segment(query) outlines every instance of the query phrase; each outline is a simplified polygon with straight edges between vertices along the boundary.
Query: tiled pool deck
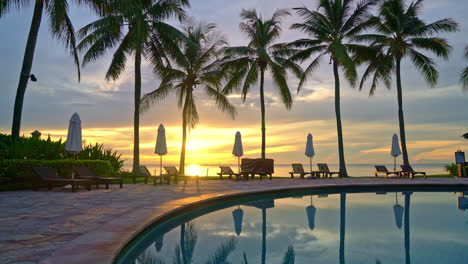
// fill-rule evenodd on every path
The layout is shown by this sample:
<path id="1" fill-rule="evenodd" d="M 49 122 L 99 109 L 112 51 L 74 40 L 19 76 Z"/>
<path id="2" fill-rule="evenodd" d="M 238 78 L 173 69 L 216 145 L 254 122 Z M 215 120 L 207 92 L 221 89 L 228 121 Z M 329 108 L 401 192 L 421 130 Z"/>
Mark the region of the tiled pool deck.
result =
<path id="1" fill-rule="evenodd" d="M 79 263 L 110 263 L 121 248 L 134 234 L 162 215 L 192 203 L 199 202 L 212 198 L 242 193 L 258 192 L 279 189 L 293 189 L 298 187 L 345 186 L 363 185 L 367 186 L 397 184 L 457 185 L 462 184 L 468 186 L 468 179 L 439 178 L 415 179 L 350 178 L 344 179 L 310 180 L 286 179 L 241 182 L 229 181 L 200 181 L 198 185 L 194 182 L 157 186 L 138 184 L 126 184 L 122 190 L 115 186 L 108 190 L 102 189 L 89 191 L 81 190 L 73 194 L 69 190 L 37 191 L 0 192 L 0 263 L 64 263 L 68 264 Z"/>

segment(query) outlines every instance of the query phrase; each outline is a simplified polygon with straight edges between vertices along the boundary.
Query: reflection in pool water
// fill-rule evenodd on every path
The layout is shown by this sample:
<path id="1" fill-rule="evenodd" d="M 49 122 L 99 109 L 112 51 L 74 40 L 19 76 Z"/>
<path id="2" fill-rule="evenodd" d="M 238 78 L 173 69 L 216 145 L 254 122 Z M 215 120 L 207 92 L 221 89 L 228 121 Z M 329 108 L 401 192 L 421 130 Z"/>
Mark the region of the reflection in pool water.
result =
<path id="1" fill-rule="evenodd" d="M 343 193 L 317 196 L 312 194 L 306 196 L 243 202 L 237 205 L 193 218 L 185 216 L 178 220 L 177 227 L 149 232 L 125 259 L 121 259 L 120 263 L 171 263 L 175 264 L 204 263 L 289 263 L 468 263 L 468 214 L 464 213 L 466 206 L 464 193 L 430 192 L 400 192 L 396 193 Z"/>

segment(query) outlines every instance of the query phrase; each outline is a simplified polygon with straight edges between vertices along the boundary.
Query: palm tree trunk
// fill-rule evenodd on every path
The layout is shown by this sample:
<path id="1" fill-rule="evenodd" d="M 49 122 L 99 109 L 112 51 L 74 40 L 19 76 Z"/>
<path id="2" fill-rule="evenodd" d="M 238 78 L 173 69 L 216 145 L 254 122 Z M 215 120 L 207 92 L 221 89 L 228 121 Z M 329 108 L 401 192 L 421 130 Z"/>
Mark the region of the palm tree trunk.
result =
<path id="1" fill-rule="evenodd" d="M 187 260 L 185 248 L 185 223 L 181 225 L 180 243 L 181 254 L 182 256 L 182 260 L 184 264 L 187 264 Z"/>
<path id="2" fill-rule="evenodd" d="M 36 44 L 39 30 L 42 18 L 43 9 L 44 1 L 35 1 L 34 11 L 30 29 L 25 50 L 21 72 L 15 100 L 14 109 L 13 119 L 12 124 L 12 137 L 13 141 L 19 138 L 24 98 L 32 66 Z"/>
<path id="3" fill-rule="evenodd" d="M 346 193 L 341 193 L 340 196 L 340 245 L 339 258 L 339 262 L 340 264 L 344 264 L 345 262 L 344 250 L 345 248 L 345 235 L 346 215 Z"/>
<path id="4" fill-rule="evenodd" d="M 266 155 L 265 156 L 266 142 L 266 135 L 265 116 L 265 110 L 264 91 L 264 71 L 262 68 L 261 73 L 260 92 L 261 113 L 262 125 L 262 138 L 261 157 L 263 159 L 265 159 Z"/>
<path id="5" fill-rule="evenodd" d="M 180 174 L 185 174 L 185 158 L 186 148 L 187 128 L 186 130 L 187 122 L 187 110 L 188 104 L 189 94 L 187 93 L 184 104 L 182 116 L 183 120 L 182 127 L 182 145 L 180 157 L 179 170 Z"/>
<path id="6" fill-rule="evenodd" d="M 262 250 L 261 263 L 264 264 L 265 264 L 266 258 L 266 208 L 262 208 Z"/>
<path id="7" fill-rule="evenodd" d="M 403 109 L 402 96 L 401 75 L 400 69 L 401 59 L 397 57 L 396 62 L 396 77 L 397 85 L 398 107 L 398 111 L 399 121 L 400 133 L 401 145 L 402 149 L 403 163 L 406 166 L 410 165 L 409 164 L 408 153 L 407 154 L 406 140 L 405 129 L 404 120 Z"/>
<path id="8" fill-rule="evenodd" d="M 406 264 L 410 264 L 410 232 L 409 228 L 410 222 L 409 216 L 410 208 L 410 197 L 411 193 L 404 193 L 405 195 L 405 200 L 404 227 L 405 256 L 405 262 Z"/>
<path id="9" fill-rule="evenodd" d="M 137 48 L 135 52 L 135 74 L 134 109 L 134 138 L 133 161 L 133 172 L 137 171 L 139 166 L 139 118 L 140 114 L 139 111 L 141 95 L 141 49 Z"/>
<path id="10" fill-rule="evenodd" d="M 340 107 L 340 83 L 339 78 L 338 67 L 337 63 L 333 60 L 333 67 L 335 82 L 335 108 L 337 127 L 338 140 L 339 156 L 339 167 L 340 177 L 348 177 L 344 156 L 343 138 L 342 133 L 341 116 Z"/>

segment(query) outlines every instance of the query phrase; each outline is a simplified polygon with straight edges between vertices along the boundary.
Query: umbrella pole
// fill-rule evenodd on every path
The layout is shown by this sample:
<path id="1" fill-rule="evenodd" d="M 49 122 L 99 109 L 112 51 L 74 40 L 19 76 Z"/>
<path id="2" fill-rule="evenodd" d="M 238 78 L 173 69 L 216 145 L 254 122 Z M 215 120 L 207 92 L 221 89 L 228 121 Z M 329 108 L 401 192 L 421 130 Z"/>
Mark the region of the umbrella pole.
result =
<path id="1" fill-rule="evenodd" d="M 394 172 L 396 172 L 396 157 L 394 157 Z"/>
<path id="2" fill-rule="evenodd" d="M 240 173 L 240 158 L 238 155 L 238 173 Z"/>
<path id="3" fill-rule="evenodd" d="M 74 152 L 73 156 L 72 169 L 72 179 L 76 178 L 74 176 L 75 161 L 76 155 Z"/>
<path id="4" fill-rule="evenodd" d="M 160 175 L 162 175 L 162 155 L 160 155 Z"/>
<path id="5" fill-rule="evenodd" d="M 312 157 L 310 157 L 310 170 L 312 173 Z"/>

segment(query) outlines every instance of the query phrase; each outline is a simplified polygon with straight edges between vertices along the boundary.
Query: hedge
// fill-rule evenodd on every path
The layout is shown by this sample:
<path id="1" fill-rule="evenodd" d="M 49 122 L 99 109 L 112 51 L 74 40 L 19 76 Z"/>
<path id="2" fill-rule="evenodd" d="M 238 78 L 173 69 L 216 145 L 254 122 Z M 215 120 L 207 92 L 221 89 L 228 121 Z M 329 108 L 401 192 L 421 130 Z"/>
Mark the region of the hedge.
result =
<path id="1" fill-rule="evenodd" d="M 32 188 L 34 183 L 40 180 L 39 176 L 37 176 L 33 170 L 33 167 L 50 167 L 55 170 L 60 177 L 67 178 L 71 178 L 72 164 L 73 160 L 23 160 L 8 159 L 4 160 L 0 160 L 0 190 L 8 190 L 27 189 Z M 92 170 L 95 175 L 103 177 L 114 177 L 114 171 L 109 161 L 97 160 L 75 160 L 75 166 L 85 166 Z"/>

